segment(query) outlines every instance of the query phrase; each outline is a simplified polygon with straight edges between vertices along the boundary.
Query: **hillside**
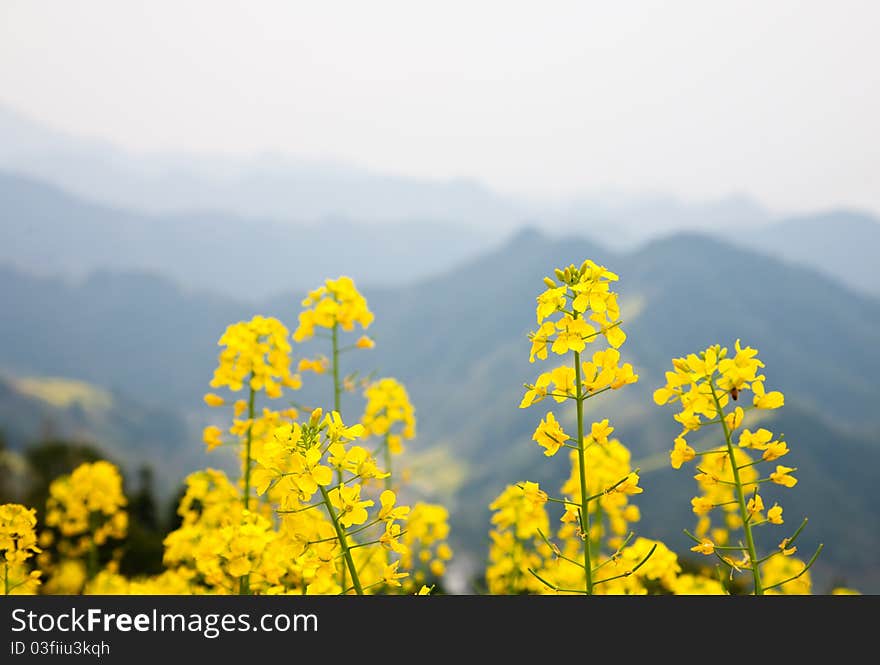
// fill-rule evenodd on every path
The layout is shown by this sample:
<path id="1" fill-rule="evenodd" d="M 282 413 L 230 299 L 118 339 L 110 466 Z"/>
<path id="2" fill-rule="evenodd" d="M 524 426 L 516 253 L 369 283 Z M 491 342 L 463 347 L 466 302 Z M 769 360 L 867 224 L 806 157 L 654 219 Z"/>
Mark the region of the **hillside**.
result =
<path id="1" fill-rule="evenodd" d="M 262 298 L 278 292 L 287 285 L 306 288 L 316 274 L 331 274 L 350 269 L 366 283 L 392 285 L 445 271 L 459 261 L 495 244 L 495 237 L 479 227 L 429 221 L 364 225 L 341 218 L 326 219 L 320 224 L 296 223 L 292 217 L 282 222 L 217 212 L 142 214 L 90 202 L 32 178 L 0 171 L 0 219 L 4 240 L 0 245 L 0 263 L 8 263 L 36 274 L 81 277 L 97 270 L 149 271 L 164 275 L 191 289 L 206 290 L 242 298 Z"/>
<path id="2" fill-rule="evenodd" d="M 637 459 L 661 460 L 645 477 L 645 533 L 662 537 L 681 548 L 680 529 L 692 523 L 688 505 L 695 484 L 686 471 L 674 473 L 662 462 L 676 428 L 669 410 L 654 407 L 651 396 L 671 358 L 719 341 L 731 345 L 738 336 L 761 351 L 771 386 L 787 393 L 787 407 L 778 417 L 802 472 L 800 490 L 786 505 L 793 515 L 810 514 L 809 539 L 859 544 L 826 551 L 819 578 L 826 582 L 846 564 L 852 583 L 880 590 L 874 554 L 880 547 L 880 512 L 871 471 L 880 463 L 880 419 L 874 407 L 880 395 L 876 377 L 880 369 L 880 303 L 849 291 L 825 276 L 702 236 L 684 234 L 657 241 L 629 255 L 610 252 L 577 237 L 555 240 L 534 232 L 523 232 L 499 249 L 444 274 L 394 289 L 365 289 L 377 319 L 371 331 L 379 343 L 374 351 L 358 356 L 359 365 L 405 381 L 418 410 L 420 434 L 410 459 L 416 474 L 453 508 L 456 540 L 463 560 L 480 560 L 485 549 L 489 501 L 506 483 L 529 478 L 556 486 L 564 472 L 562 464 L 548 463 L 529 438 L 543 410 L 517 410 L 522 383 L 533 379 L 540 367 L 528 364 L 527 332 L 534 324 L 534 296 L 551 267 L 590 257 L 618 271 L 628 340 L 623 353 L 642 376 L 639 384 L 595 402 L 589 416 L 610 416 Z M 302 291 L 291 292 L 258 306 L 183 291 L 157 277 L 104 273 L 74 285 L 6 270 L 0 277 L 0 366 L 36 374 L 54 373 L 121 388 L 138 399 L 194 414 L 192 422 L 204 422 L 198 403 L 213 370 L 217 337 L 227 323 L 256 312 L 275 315 L 293 325 Z M 325 378 L 311 380 L 302 398 L 317 402 L 316 389 L 327 395 Z M 344 407 L 352 411 L 361 407 L 350 396 Z M 195 432 L 190 446 L 200 446 Z"/>
<path id="3" fill-rule="evenodd" d="M 144 464 L 151 466 L 157 473 L 159 490 L 164 493 L 176 492 L 179 470 L 195 464 L 201 458 L 200 451 L 191 445 L 192 436 L 183 417 L 175 410 L 165 407 L 147 406 L 123 394 L 111 392 L 84 382 L 54 377 L 17 377 L 0 375 L 0 432 L 8 448 L 18 454 L 24 447 L 48 440 L 59 440 L 93 445 L 114 459 L 122 461 L 131 473 Z"/>
<path id="4" fill-rule="evenodd" d="M 431 180 L 376 173 L 362 167 L 269 154 L 246 157 L 219 155 L 135 154 L 105 142 L 74 136 L 52 129 L 0 104 L 0 168 L 20 172 L 54 184 L 85 199 L 148 214 L 188 213 L 210 211 L 245 217 L 254 216 L 282 221 L 301 220 L 310 223 L 330 217 L 354 218 L 361 222 L 385 224 L 417 221 L 480 225 L 496 230 L 519 223 L 527 207 L 492 192 L 478 182 L 465 179 Z"/>
<path id="5" fill-rule="evenodd" d="M 877 268 L 877 256 L 880 246 L 880 220 L 871 215 L 843 210 L 814 215 L 787 219 L 742 233 L 736 228 L 723 235 L 730 241 L 768 254 L 798 265 L 809 266 L 853 288 L 869 295 L 880 296 L 880 272 Z"/>

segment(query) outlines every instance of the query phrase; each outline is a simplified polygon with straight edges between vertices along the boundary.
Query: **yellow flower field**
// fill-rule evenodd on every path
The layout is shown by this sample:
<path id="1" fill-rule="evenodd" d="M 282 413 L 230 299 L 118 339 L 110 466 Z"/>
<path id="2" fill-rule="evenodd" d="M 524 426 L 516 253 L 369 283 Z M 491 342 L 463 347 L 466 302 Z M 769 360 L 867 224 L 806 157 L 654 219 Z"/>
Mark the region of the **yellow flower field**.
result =
<path id="1" fill-rule="evenodd" d="M 239 460 L 236 474 L 208 468 L 189 474 L 177 510 L 181 523 L 164 538 L 163 573 L 127 579 L 118 570 L 128 531 L 127 502 L 119 469 L 107 461 L 85 463 L 51 482 L 43 523 L 37 521 L 35 506 L 0 505 L 0 552 L 3 556 L 2 585 L 4 594 L 439 594 L 451 558 L 449 511 L 442 505 L 408 500 L 410 479 L 395 459 L 416 435 L 416 410 L 405 387 L 393 377 L 372 376 L 367 360 L 356 363 L 364 373 L 342 374 L 341 356 L 361 354 L 378 343 L 366 334 L 375 317 L 351 277 L 328 279 L 303 299 L 297 327 L 292 333 L 278 319 L 259 316 L 229 325 L 219 340 L 218 364 L 203 402 L 224 414 L 224 424 L 204 427 L 206 450 L 232 449 Z M 806 594 L 811 592 L 810 569 L 823 547 L 800 557 L 797 541 L 808 521 L 797 510 L 797 445 L 764 428 L 751 426 L 751 412 L 783 408 L 785 396 L 774 390 L 756 350 L 736 339 L 731 348 L 718 345 L 672 360 L 665 384 L 654 391 L 656 405 L 672 405 L 682 432 L 667 444 L 672 468 L 691 469 L 697 492 L 682 478 L 680 501 L 693 507 L 694 523 L 680 525 L 693 543 L 688 564 L 665 544 L 639 535 L 640 512 L 632 497 L 651 495 L 622 440 L 626 422 L 586 421 L 583 406 L 592 398 L 610 399 L 640 378 L 621 352 L 627 339 L 611 271 L 589 260 L 555 270 L 536 297 L 536 329 L 529 335 L 529 359 L 549 366 L 526 384 L 519 408 L 539 407 L 533 439 L 511 442 L 516 446 L 538 445 L 547 464 L 565 463 L 568 476 L 561 487 L 545 488 L 526 478 L 513 478 L 491 505 L 483 579 L 490 594 Z M 288 399 L 316 374 L 332 376 L 332 390 L 324 402 L 306 407 Z M 325 345 L 325 354 L 309 357 L 296 354 L 296 345 L 315 338 Z M 361 412 L 342 412 L 342 393 L 363 395 Z M 764 487 L 792 490 L 787 506 L 765 499 Z M 563 430 L 561 410 L 574 408 L 575 429 Z M 697 431 L 714 443 L 697 450 L 687 439 Z"/>

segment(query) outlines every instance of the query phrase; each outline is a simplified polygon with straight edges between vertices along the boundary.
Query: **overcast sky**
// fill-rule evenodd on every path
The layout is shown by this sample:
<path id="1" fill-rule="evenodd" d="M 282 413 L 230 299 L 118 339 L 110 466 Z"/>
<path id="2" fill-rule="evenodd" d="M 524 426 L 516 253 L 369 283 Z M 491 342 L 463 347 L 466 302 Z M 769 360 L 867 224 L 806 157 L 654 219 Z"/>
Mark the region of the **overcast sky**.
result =
<path id="1" fill-rule="evenodd" d="M 673 194 L 689 201 L 746 192 L 775 210 L 795 211 L 847 204 L 880 211 L 880 2 L 745 2 L 514 2 L 508 1 L 370 2 L 75 1 L 1 0 L 0 5 L 0 102 L 58 129 L 108 139 L 132 150 L 249 153 L 268 151 L 355 164 L 390 173 L 426 177 L 474 177 L 503 192 L 543 198 L 611 191 Z"/>

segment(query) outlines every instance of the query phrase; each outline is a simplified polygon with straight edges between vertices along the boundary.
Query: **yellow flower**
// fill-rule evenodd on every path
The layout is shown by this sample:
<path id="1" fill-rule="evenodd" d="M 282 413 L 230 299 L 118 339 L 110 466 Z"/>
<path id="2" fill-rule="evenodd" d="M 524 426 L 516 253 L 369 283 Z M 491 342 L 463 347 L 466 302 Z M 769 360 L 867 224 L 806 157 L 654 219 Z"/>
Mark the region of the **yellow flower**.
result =
<path id="1" fill-rule="evenodd" d="M 683 437 L 680 436 L 675 439 L 674 447 L 670 454 L 671 466 L 675 469 L 681 468 L 682 464 L 695 458 L 696 454 L 695 450 L 689 446 Z"/>
<path id="2" fill-rule="evenodd" d="M 630 472 L 622 483 L 618 485 L 614 488 L 613 492 L 616 492 L 631 495 L 642 493 L 643 489 L 639 486 L 638 488 L 639 476 L 636 472 Z"/>
<path id="3" fill-rule="evenodd" d="M 218 426 L 206 426 L 203 431 L 203 441 L 206 445 L 209 452 L 210 451 L 222 445 L 222 432 Z"/>
<path id="4" fill-rule="evenodd" d="M 570 316 L 566 315 L 555 324 L 559 331 L 556 338 L 550 349 L 556 354 L 563 355 L 571 351 L 581 352 L 585 349 L 587 338 L 595 332 L 594 328 L 587 323 L 583 318 L 573 318 Z"/>
<path id="5" fill-rule="evenodd" d="M 548 499 L 547 493 L 540 489 L 539 484 L 537 483 L 527 481 L 523 483 L 522 490 L 525 501 L 529 504 L 536 508 L 544 505 Z"/>
<path id="6" fill-rule="evenodd" d="M 391 490 L 384 490 L 380 496 L 380 500 L 381 508 L 379 514 L 379 519 L 388 520 L 406 519 L 410 511 L 410 506 L 395 506 L 397 498 L 395 493 Z"/>
<path id="7" fill-rule="evenodd" d="M 778 391 L 773 391 L 766 394 L 762 381 L 754 381 L 752 384 L 752 389 L 754 393 L 754 406 L 759 409 L 775 409 L 784 406 L 784 394 Z"/>
<path id="8" fill-rule="evenodd" d="M 772 441 L 767 447 L 762 456 L 765 461 L 773 461 L 785 455 L 789 452 L 786 442 L 782 441 Z"/>
<path id="9" fill-rule="evenodd" d="M 715 475 L 703 472 L 697 473 L 699 474 L 694 475 L 694 479 L 697 480 L 701 487 L 705 487 L 715 485 L 717 485 L 719 480 Z"/>
<path id="10" fill-rule="evenodd" d="M 370 349 L 375 347 L 375 341 L 368 336 L 362 335 L 355 343 L 355 347 L 363 349 Z"/>
<path id="11" fill-rule="evenodd" d="M 561 287 L 551 288 L 538 296 L 537 299 L 538 304 L 536 309 L 537 323 L 540 324 L 549 316 L 565 307 L 567 287 L 562 285 Z"/>
<path id="12" fill-rule="evenodd" d="M 692 552 L 697 552 L 706 555 L 710 555 L 714 554 L 715 550 L 715 545 L 712 540 L 707 538 L 703 538 L 700 543 L 690 548 Z"/>
<path id="13" fill-rule="evenodd" d="M 540 422 L 533 435 L 532 439 L 545 448 L 544 455 L 549 457 L 556 454 L 569 438 L 555 418 L 553 412 L 548 412 L 545 419 Z"/>
<path id="14" fill-rule="evenodd" d="M 753 448 L 759 450 L 765 450 L 769 445 L 773 435 L 769 430 L 762 428 L 753 433 L 747 429 L 743 430 L 739 438 L 739 446 L 745 448 Z"/>
<path id="15" fill-rule="evenodd" d="M 301 342 L 314 336 L 315 326 L 330 329 L 338 326 L 347 331 L 352 331 L 356 323 L 364 329 L 368 328 L 374 319 L 373 313 L 369 310 L 366 299 L 360 294 L 351 278 L 342 276 L 335 280 L 327 279 L 323 285 L 311 292 L 302 302 L 304 309 L 299 315 L 299 324 L 293 335 L 295 342 Z"/>
<path id="16" fill-rule="evenodd" d="M 714 504 L 712 500 L 706 497 L 694 497 L 691 501 L 693 512 L 698 515 L 706 515 L 714 508 Z"/>
<path id="17" fill-rule="evenodd" d="M 210 383 L 213 388 L 224 386 L 235 392 L 243 389 L 246 384 L 253 391 L 264 391 L 269 398 L 282 397 L 282 387 L 297 389 L 301 386 L 301 379 L 290 372 L 290 347 L 288 330 L 279 320 L 255 315 L 250 321 L 244 321 L 228 326 L 217 345 L 224 347 L 218 358 L 218 366 Z"/>
<path id="18" fill-rule="evenodd" d="M 554 400 L 560 403 L 565 401 L 566 396 L 573 396 L 576 394 L 575 377 L 575 372 L 572 367 L 564 366 L 560 366 L 550 371 L 550 379 L 554 386 L 552 391 Z"/>
<path id="19" fill-rule="evenodd" d="M 402 532 L 400 525 L 392 521 L 387 521 L 385 531 L 379 539 L 380 544 L 387 549 L 395 553 L 406 554 L 409 548 L 406 545 L 399 542 Z"/>
<path id="20" fill-rule="evenodd" d="M 47 526 L 57 527 L 65 538 L 84 536 L 91 539 L 97 545 L 103 545 L 109 538 L 123 539 L 127 531 L 127 515 L 123 509 L 127 502 L 122 492 L 122 478 L 117 467 L 106 461 L 80 464 L 69 476 L 61 476 L 51 483 L 47 500 L 45 522 Z"/>
<path id="21" fill-rule="evenodd" d="M 395 379 L 386 377 L 372 383 L 365 390 L 366 405 L 361 421 L 364 427 L 364 434 L 368 436 L 388 436 L 389 449 L 395 454 L 403 452 L 402 440 L 415 438 L 416 424 L 415 411 L 405 387 Z"/>
<path id="22" fill-rule="evenodd" d="M 797 547 L 793 546 L 789 547 L 790 538 L 785 538 L 779 543 L 778 548 L 784 556 L 790 556 L 797 552 Z"/>
<path id="23" fill-rule="evenodd" d="M 367 507 L 374 505 L 373 500 L 360 500 L 361 484 L 356 484 L 332 489 L 329 493 L 331 504 L 339 511 L 339 521 L 346 528 L 363 524 L 368 518 Z"/>
<path id="24" fill-rule="evenodd" d="M 775 483 L 790 488 L 794 487 L 799 481 L 794 477 L 789 474 L 797 469 L 781 465 L 777 465 L 775 471 L 770 474 L 770 480 Z"/>
<path id="25" fill-rule="evenodd" d="M 299 361 L 297 368 L 297 372 L 311 371 L 319 375 L 326 373 L 329 366 L 329 362 L 327 358 L 322 356 L 312 359 L 304 358 Z"/>
<path id="26" fill-rule="evenodd" d="M 335 443 L 341 441 L 353 440 L 363 435 L 364 431 L 364 427 L 360 424 L 356 424 L 352 426 L 346 426 L 342 420 L 340 415 L 337 411 L 333 411 L 324 418 L 322 425 L 327 428 L 327 435 L 331 442 Z"/>
<path id="27" fill-rule="evenodd" d="M 203 398 L 205 403 L 209 406 L 214 407 L 222 406 L 225 402 L 223 398 L 217 394 L 211 393 L 206 393 Z"/>
<path id="28" fill-rule="evenodd" d="M 333 479 L 333 474 L 330 468 L 321 464 L 323 454 L 320 447 L 316 445 L 306 450 L 304 454 L 294 450 L 289 461 L 291 470 L 287 475 L 292 485 L 298 490 L 301 500 L 308 501 L 318 491 L 318 487 L 330 485 Z"/>
<path id="29" fill-rule="evenodd" d="M 744 418 L 744 411 L 742 407 L 737 406 L 733 412 L 726 415 L 725 418 L 728 428 L 732 432 L 740 427 Z"/>
<path id="30" fill-rule="evenodd" d="M 760 495 L 756 494 L 751 498 L 749 500 L 747 506 L 747 512 L 751 515 L 762 512 L 764 510 L 764 506 L 763 501 Z"/>
<path id="31" fill-rule="evenodd" d="M 542 373 L 536 380 L 534 385 L 528 388 L 518 408 L 526 408 L 541 401 L 546 397 L 550 383 L 550 373 Z"/>
<path id="32" fill-rule="evenodd" d="M 401 587 L 399 580 L 408 576 L 408 573 L 404 572 L 398 572 L 398 568 L 400 564 L 400 561 L 396 561 L 391 564 L 384 567 L 382 579 L 385 584 L 392 587 Z"/>
<path id="33" fill-rule="evenodd" d="M 614 431 L 614 428 L 609 425 L 609 419 L 604 419 L 601 421 L 592 423 L 591 428 L 591 432 L 590 434 L 594 441 L 600 444 L 607 444 L 609 435 Z"/>
<path id="34" fill-rule="evenodd" d="M 767 519 L 769 523 L 776 524 L 783 524 L 784 521 L 782 516 L 783 512 L 783 508 L 776 503 L 767 511 Z"/>
<path id="35" fill-rule="evenodd" d="M 22 505 L 9 503 L 0 505 L 0 557 L 8 567 L 21 565 L 34 554 L 42 551 L 37 545 L 36 526 L 36 513 L 34 509 L 29 509 Z"/>
<path id="36" fill-rule="evenodd" d="M 532 343 L 529 362 L 532 363 L 537 358 L 541 360 L 545 360 L 548 354 L 547 350 L 548 346 L 551 342 L 551 338 L 556 332 L 556 327 L 554 323 L 550 322 L 544 322 L 535 333 L 530 333 L 530 339 Z"/>

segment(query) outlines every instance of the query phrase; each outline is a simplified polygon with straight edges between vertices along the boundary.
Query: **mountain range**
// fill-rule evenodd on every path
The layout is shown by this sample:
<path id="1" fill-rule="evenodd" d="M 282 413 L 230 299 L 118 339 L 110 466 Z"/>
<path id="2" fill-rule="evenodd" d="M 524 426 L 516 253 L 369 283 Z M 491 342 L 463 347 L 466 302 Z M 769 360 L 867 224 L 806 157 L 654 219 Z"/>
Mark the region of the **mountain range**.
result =
<path id="1" fill-rule="evenodd" d="M 343 219 L 327 219 L 320 223 L 300 224 L 211 212 L 155 214 L 132 212 L 84 200 L 31 177 L 0 171 L 0 219 L 5 240 L 0 246 L 0 261 L 38 275 L 81 277 L 98 270 L 146 271 L 165 275 L 191 290 L 209 291 L 244 300 L 267 298 L 292 285 L 302 289 L 318 275 L 348 272 L 359 275 L 362 282 L 376 286 L 399 285 L 446 271 L 464 260 L 499 246 L 510 234 L 502 231 L 491 232 L 479 226 L 444 222 L 365 224 Z M 880 222 L 870 215 L 840 211 L 809 217 L 793 218 L 744 229 L 736 224 L 722 227 L 715 235 L 723 239 L 796 264 L 812 267 L 861 292 L 880 296 L 880 273 L 875 269 L 874 248 L 880 247 Z M 638 248 L 651 240 L 631 241 L 623 212 L 610 208 L 582 223 L 570 217 L 566 225 L 577 235 L 600 239 L 599 244 L 622 251 Z"/>

